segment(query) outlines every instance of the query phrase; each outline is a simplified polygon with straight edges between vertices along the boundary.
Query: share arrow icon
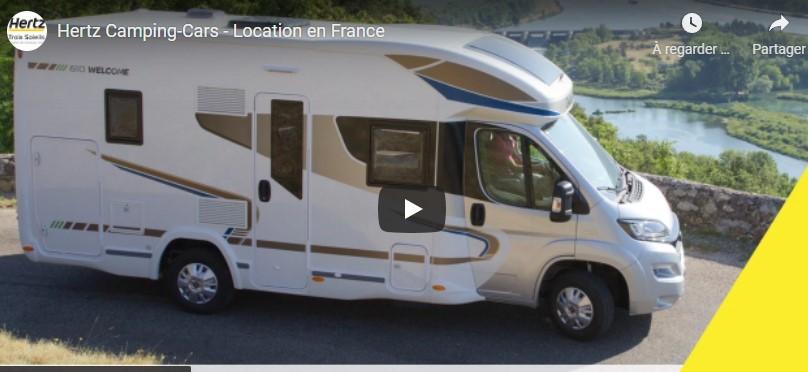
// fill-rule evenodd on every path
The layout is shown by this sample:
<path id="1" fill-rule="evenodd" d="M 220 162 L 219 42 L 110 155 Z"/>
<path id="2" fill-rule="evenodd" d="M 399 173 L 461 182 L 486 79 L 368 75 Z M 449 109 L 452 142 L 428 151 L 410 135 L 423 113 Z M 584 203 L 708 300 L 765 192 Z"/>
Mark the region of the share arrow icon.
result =
<path id="1" fill-rule="evenodd" d="M 770 26 L 768 31 L 772 31 L 774 29 L 779 27 L 780 31 L 784 30 L 787 26 L 788 26 L 789 22 L 782 14 L 779 19 L 775 20 Z"/>

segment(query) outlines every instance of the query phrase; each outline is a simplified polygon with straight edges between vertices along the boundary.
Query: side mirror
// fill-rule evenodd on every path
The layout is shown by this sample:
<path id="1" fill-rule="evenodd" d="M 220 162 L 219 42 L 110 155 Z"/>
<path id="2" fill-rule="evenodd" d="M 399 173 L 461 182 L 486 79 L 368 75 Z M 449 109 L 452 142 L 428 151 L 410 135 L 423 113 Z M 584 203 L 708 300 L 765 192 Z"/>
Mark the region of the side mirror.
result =
<path id="1" fill-rule="evenodd" d="M 573 211 L 572 213 L 573 196 L 575 192 L 573 185 L 568 181 L 562 180 L 557 183 L 554 188 L 552 203 L 551 208 L 550 220 L 554 222 L 564 222 L 569 221 L 572 217 Z"/>

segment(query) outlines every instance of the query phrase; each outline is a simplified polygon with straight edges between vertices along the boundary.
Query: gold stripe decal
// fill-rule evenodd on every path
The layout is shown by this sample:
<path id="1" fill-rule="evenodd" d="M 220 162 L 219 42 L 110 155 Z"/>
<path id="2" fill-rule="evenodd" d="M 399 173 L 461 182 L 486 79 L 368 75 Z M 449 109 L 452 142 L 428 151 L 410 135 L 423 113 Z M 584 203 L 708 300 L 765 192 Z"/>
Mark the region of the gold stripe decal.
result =
<path id="1" fill-rule="evenodd" d="M 197 121 L 202 128 L 213 134 L 246 148 L 251 149 L 252 138 L 251 137 L 251 129 L 252 113 L 245 116 L 237 116 L 216 114 L 204 113 L 196 113 L 195 116 Z"/>
<path id="2" fill-rule="evenodd" d="M 498 239 L 494 236 L 470 229 L 459 227 L 446 227 L 444 231 L 463 235 L 485 242 L 486 248 L 479 257 L 430 257 L 430 263 L 434 265 L 449 265 L 478 262 L 491 259 L 498 253 L 500 246 Z M 324 254 L 383 260 L 387 260 L 391 257 L 387 251 L 317 245 L 311 245 L 311 253 Z M 307 252 L 305 244 L 258 240 L 256 246 L 263 249 L 272 249 L 303 253 Z M 49 227 L 56 229 L 91 232 L 97 232 L 99 225 L 88 223 L 54 220 Z M 404 262 L 425 263 L 425 255 L 395 253 L 392 260 Z M 227 242 L 233 245 L 252 246 L 252 240 L 232 236 L 227 238 Z M 165 230 L 145 228 L 142 234 L 143 236 L 159 238 L 166 234 Z M 121 226 L 115 226 L 116 229 L 139 230 L 138 228 Z M 103 225 L 103 231 L 113 233 L 115 231 L 108 231 L 110 225 Z"/>
<path id="3" fill-rule="evenodd" d="M 535 101 L 531 96 L 521 90 L 502 80 L 496 77 L 481 71 L 462 65 L 450 62 L 444 62 L 437 65 L 423 69 L 418 71 L 417 74 L 459 88 L 490 97 L 508 101 L 532 102 Z"/>
<path id="4" fill-rule="evenodd" d="M 264 248 L 282 250 L 296 252 L 305 252 L 305 245 L 303 244 L 289 243 L 272 241 L 258 240 L 255 245 L 259 248 Z"/>
<path id="5" fill-rule="evenodd" d="M 377 192 L 378 188 L 368 186 L 365 182 L 366 174 L 366 165 L 353 159 L 346 150 L 343 143 L 333 116 L 323 115 L 314 115 L 313 120 L 312 147 L 313 151 L 312 160 L 312 171 L 316 174 L 356 188 L 372 192 Z"/>
<path id="6" fill-rule="evenodd" d="M 418 56 L 410 55 L 399 55 L 393 54 L 391 55 L 386 55 L 387 57 L 396 62 L 402 66 L 407 69 L 413 69 L 425 66 L 433 63 L 438 61 L 438 59 L 427 57 Z"/>
<path id="7" fill-rule="evenodd" d="M 250 199 L 234 193 L 216 188 L 183 178 L 161 171 L 136 164 L 127 161 L 102 154 L 101 158 L 106 161 L 125 171 L 150 178 L 162 183 L 190 192 L 199 196 L 211 196 L 226 199 L 246 201 L 247 206 L 247 210 L 252 212 L 252 205 Z M 247 229 L 250 230 L 252 214 L 248 212 L 247 219 Z"/>
<path id="8" fill-rule="evenodd" d="M 495 236 L 471 229 L 460 227 L 452 227 L 446 226 L 443 231 L 451 233 L 463 235 L 484 242 L 486 247 L 479 257 L 430 257 L 430 263 L 436 265 L 448 265 L 479 262 L 489 260 L 495 256 L 500 250 L 500 245 L 499 241 Z M 313 245 L 311 249 L 311 253 L 338 255 L 385 260 L 389 259 L 389 253 L 385 251 Z M 393 260 L 407 262 L 425 262 L 424 256 L 412 254 L 398 254 L 394 254 Z"/>
<path id="9" fill-rule="evenodd" d="M 101 155 L 102 159 L 116 165 L 131 169 L 142 173 L 168 181 L 193 189 L 201 191 L 205 193 L 217 196 L 222 198 L 247 201 L 249 203 L 249 199 L 240 195 L 206 185 L 190 180 L 179 177 L 154 169 L 139 165 L 120 159 L 105 155 Z"/>
<path id="10" fill-rule="evenodd" d="M 389 257 L 388 251 L 382 251 L 351 248 L 347 248 L 327 246 L 314 245 L 310 248 L 312 253 L 339 255 L 358 257 L 364 258 L 381 259 L 387 260 Z"/>
<path id="11" fill-rule="evenodd" d="M 252 149 L 252 114 L 250 113 L 244 116 L 238 116 L 196 112 L 195 117 L 198 124 L 208 132 L 247 149 Z M 259 113 L 257 116 L 258 134 L 258 141 L 257 152 L 266 157 L 270 157 L 270 135 L 269 137 L 271 114 Z"/>

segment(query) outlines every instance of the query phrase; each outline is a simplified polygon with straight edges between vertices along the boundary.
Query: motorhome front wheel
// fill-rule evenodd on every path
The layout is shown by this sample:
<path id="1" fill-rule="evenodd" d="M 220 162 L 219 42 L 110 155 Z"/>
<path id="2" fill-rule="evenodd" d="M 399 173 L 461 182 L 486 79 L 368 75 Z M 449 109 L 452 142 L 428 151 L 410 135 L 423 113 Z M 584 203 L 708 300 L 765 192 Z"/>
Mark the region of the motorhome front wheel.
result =
<path id="1" fill-rule="evenodd" d="M 193 249 L 182 254 L 171 262 L 166 279 L 169 289 L 178 303 L 186 310 L 198 313 L 211 313 L 223 309 L 232 301 L 234 290 L 231 277 L 226 265 L 220 257 L 202 249 Z"/>
<path id="2" fill-rule="evenodd" d="M 614 302 L 613 297 L 606 283 L 599 277 L 589 272 L 581 270 L 577 270 L 562 274 L 554 280 L 552 293 L 549 299 L 552 305 L 551 316 L 561 332 L 570 337 L 585 341 L 593 339 L 607 331 L 612 323 L 614 311 Z"/>

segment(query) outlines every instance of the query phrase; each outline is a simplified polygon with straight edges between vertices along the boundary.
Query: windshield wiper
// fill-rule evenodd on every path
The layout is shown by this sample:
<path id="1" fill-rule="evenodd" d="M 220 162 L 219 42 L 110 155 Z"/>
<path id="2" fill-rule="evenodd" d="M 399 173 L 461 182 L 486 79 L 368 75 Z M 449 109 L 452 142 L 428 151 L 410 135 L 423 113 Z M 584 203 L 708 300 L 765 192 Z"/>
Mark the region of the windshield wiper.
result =
<path id="1" fill-rule="evenodd" d="M 608 191 L 614 192 L 619 195 L 621 202 L 627 193 L 623 193 L 628 190 L 631 185 L 628 180 L 628 176 L 629 172 L 624 168 L 620 166 L 620 173 L 617 178 L 617 182 L 621 185 L 619 186 L 603 186 L 597 187 L 597 190 Z"/>
<path id="2" fill-rule="evenodd" d="M 617 193 L 620 193 L 626 189 L 622 187 L 606 186 L 601 186 L 596 188 L 598 189 L 596 190 L 607 191 L 613 191 Z"/>

